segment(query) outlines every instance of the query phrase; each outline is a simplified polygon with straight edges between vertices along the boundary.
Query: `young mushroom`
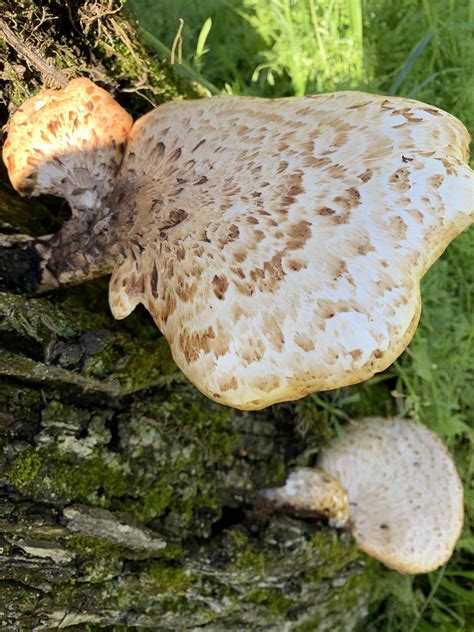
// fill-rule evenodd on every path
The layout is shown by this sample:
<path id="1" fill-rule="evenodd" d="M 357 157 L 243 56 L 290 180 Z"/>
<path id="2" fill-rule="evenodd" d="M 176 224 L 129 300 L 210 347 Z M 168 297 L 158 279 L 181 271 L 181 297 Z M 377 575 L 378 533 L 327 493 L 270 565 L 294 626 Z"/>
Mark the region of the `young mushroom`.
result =
<path id="1" fill-rule="evenodd" d="M 26 101 L 14 114 L 8 125 L 8 135 L 3 148 L 3 157 L 12 186 L 23 196 L 36 196 L 42 194 L 57 195 L 66 199 L 71 209 L 72 219 L 55 235 L 29 240 L 25 245 L 40 256 L 40 292 L 62 284 L 77 283 L 89 277 L 110 272 L 116 258 L 113 250 L 116 236 L 110 225 L 114 218 L 107 201 L 116 183 L 117 176 L 123 157 L 126 140 L 134 120 L 106 91 L 84 78 L 71 80 L 62 90 L 47 90 Z"/>
<path id="2" fill-rule="evenodd" d="M 74 132 L 87 122 L 74 114 L 88 105 L 87 91 L 100 90 L 84 78 L 47 98 L 61 100 L 74 85 L 76 102 L 69 101 L 59 113 L 55 109 L 42 121 L 15 114 L 10 121 L 4 155 L 14 185 L 24 195 L 53 189 L 42 182 L 42 159 L 46 165 L 61 163 L 50 180 L 78 211 L 58 235 L 29 245 L 43 259 L 41 289 L 113 269 L 108 300 L 115 318 L 126 318 L 139 303 L 144 304 L 167 339 L 178 367 L 205 395 L 221 403 L 241 409 L 255 409 L 320 391 L 360 382 L 389 366 L 408 345 L 420 316 L 420 279 L 449 243 L 472 221 L 472 173 L 467 164 L 469 134 L 458 120 L 437 108 L 407 99 L 349 92 L 273 100 L 228 96 L 163 104 L 137 121 L 131 129 L 118 176 L 111 176 L 103 190 L 97 191 L 98 171 L 110 158 L 98 157 L 101 142 L 90 126 L 77 143 Z M 117 170 L 128 115 L 120 111 L 120 139 L 103 143 L 113 149 L 112 174 Z M 35 162 L 32 172 L 17 168 L 19 155 Z M 58 142 L 58 133 L 65 141 L 48 157 L 48 144 Z M 64 170 L 70 154 L 80 169 Z M 90 188 L 95 192 L 89 204 L 83 203 Z M 28 177 L 42 184 L 34 189 Z"/>
<path id="3" fill-rule="evenodd" d="M 352 533 L 360 549 L 401 573 L 422 573 L 434 570 L 448 561 L 460 536 L 463 522 L 463 487 L 452 458 L 438 437 L 426 427 L 404 419 L 386 419 L 373 417 L 364 419 L 348 428 L 344 438 L 335 440 L 319 457 L 316 468 L 300 468 L 291 474 L 284 487 L 262 491 L 260 499 L 268 508 L 303 513 L 320 513 L 338 526 L 342 526 L 339 506 L 335 512 L 328 502 L 328 488 L 323 479 L 329 476 L 336 480 L 347 494 L 349 506 L 348 528 Z M 342 493 L 336 489 L 335 497 L 340 499 Z"/>

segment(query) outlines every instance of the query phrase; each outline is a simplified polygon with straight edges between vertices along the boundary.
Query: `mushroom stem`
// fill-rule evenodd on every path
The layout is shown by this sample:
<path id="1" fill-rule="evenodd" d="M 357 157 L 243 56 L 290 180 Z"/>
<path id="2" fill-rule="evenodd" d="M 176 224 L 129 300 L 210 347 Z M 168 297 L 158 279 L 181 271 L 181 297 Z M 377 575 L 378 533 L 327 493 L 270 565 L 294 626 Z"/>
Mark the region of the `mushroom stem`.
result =
<path id="1" fill-rule="evenodd" d="M 116 243 L 111 234 L 104 231 L 89 231 L 79 220 L 68 222 L 57 234 L 43 238 L 37 238 L 28 243 L 27 248 L 38 262 L 39 282 L 35 293 L 39 294 L 63 285 L 75 285 L 87 280 L 110 273 L 116 260 L 115 251 Z"/>
<path id="2" fill-rule="evenodd" d="M 338 480 L 320 468 L 313 468 L 301 467 L 293 471 L 288 478 L 284 487 L 267 489 L 260 491 L 258 499 L 259 508 L 269 511 L 296 512 L 306 517 L 319 516 L 328 520 L 330 526 L 340 528 L 345 526 L 349 518 L 349 504 L 347 493 Z"/>
<path id="3" fill-rule="evenodd" d="M 117 223 L 106 207 L 107 214 L 102 221 L 90 225 L 87 216 L 77 215 L 69 220 L 57 233 L 34 238 L 27 235 L 0 237 L 0 259 L 10 257 L 10 269 L 12 257 L 20 263 L 19 278 L 10 281 L 33 296 L 55 289 L 62 285 L 76 285 L 90 279 L 105 275 L 110 273 L 117 258 L 120 238 Z M 29 271 L 28 278 L 24 277 L 25 265 Z"/>

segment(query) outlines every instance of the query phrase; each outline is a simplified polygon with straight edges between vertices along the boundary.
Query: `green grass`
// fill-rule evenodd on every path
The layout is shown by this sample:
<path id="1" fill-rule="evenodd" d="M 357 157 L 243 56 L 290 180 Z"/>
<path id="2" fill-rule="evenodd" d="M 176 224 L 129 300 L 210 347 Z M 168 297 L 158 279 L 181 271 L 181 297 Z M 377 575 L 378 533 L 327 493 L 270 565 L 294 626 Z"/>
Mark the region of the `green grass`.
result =
<path id="1" fill-rule="evenodd" d="M 163 56 L 169 55 L 182 17 L 184 21 L 182 36 L 175 46 L 175 69 L 200 83 L 211 94 L 222 92 L 273 97 L 347 89 L 359 89 L 407 96 L 434 104 L 456 115 L 472 130 L 474 123 L 474 1 L 441 0 L 203 0 L 194 3 L 187 0 L 128 0 L 127 6 L 139 14 L 147 41 Z M 379 596 L 367 621 L 363 625 L 362 630 L 428 632 L 436 629 L 446 632 L 474 629 L 474 598 L 469 590 L 474 575 L 469 566 L 474 554 L 474 493 L 468 486 L 474 471 L 472 416 L 474 408 L 474 371 L 472 301 L 474 258 L 472 231 L 457 239 L 422 281 L 423 308 L 420 326 L 407 352 L 387 371 L 364 386 L 368 403 L 381 395 L 388 400 L 376 405 L 422 421 L 441 436 L 455 456 L 466 490 L 466 519 L 464 533 L 449 564 L 433 574 L 406 577 L 390 571 L 380 571 Z M 336 430 L 349 414 L 357 397 L 349 390 L 332 394 L 318 394 L 310 402 L 320 414 L 330 418 Z M 381 383 L 391 386 L 380 390 Z"/>

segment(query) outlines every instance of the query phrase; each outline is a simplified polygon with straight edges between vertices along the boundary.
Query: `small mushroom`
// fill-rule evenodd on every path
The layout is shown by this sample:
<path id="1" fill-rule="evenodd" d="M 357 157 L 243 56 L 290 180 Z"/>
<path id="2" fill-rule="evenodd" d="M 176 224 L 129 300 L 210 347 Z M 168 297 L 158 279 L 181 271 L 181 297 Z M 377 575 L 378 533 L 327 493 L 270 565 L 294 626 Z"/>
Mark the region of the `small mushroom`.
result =
<path id="1" fill-rule="evenodd" d="M 404 350 L 415 331 L 421 310 L 419 280 L 451 241 L 472 222 L 472 173 L 467 165 L 469 134 L 458 120 L 439 109 L 412 100 L 353 92 L 271 100 L 246 97 L 223 97 L 166 103 L 136 121 L 128 135 L 126 150 L 118 175 L 107 177 L 104 190 L 96 191 L 101 178 L 94 160 L 79 163 L 83 181 L 68 185 L 70 175 L 47 178 L 47 184 L 31 190 L 28 168 L 16 169 L 16 155 L 34 157 L 35 173 L 43 174 L 41 151 L 50 166 L 47 145 L 58 138 L 47 133 L 52 121 L 43 106 L 45 127 L 37 120 L 32 131 L 20 113 L 12 118 L 4 156 L 15 187 L 24 193 L 52 190 L 52 182 L 78 208 L 88 207 L 87 224 L 78 212 L 56 241 L 44 240 L 32 245 L 43 261 L 41 290 L 113 269 L 109 295 L 113 316 L 124 319 L 139 304 L 144 304 L 167 339 L 178 367 L 205 395 L 221 403 L 241 409 L 258 409 L 277 402 L 297 399 L 309 393 L 357 383 L 388 367 Z M 86 118 L 76 118 L 77 107 L 70 105 L 72 132 L 60 125 L 65 139 L 78 132 Z M 61 142 L 62 164 L 72 151 L 75 165 L 82 155 L 80 144 Z M 92 138 L 94 147 L 101 146 L 90 127 L 84 138 L 86 155 Z M 112 161 L 114 174 L 120 161 L 119 141 L 112 141 L 117 152 Z M 69 84 L 87 93 L 92 84 L 87 80 Z M 121 120 L 121 139 L 125 138 L 127 125 Z M 62 90 L 48 99 L 63 101 Z M 113 116 L 109 107 L 98 122 Z M 77 94 L 77 100 L 86 106 L 86 96 Z M 110 146 L 111 123 L 104 142 Z M 60 121 L 67 124 L 67 112 Z"/>
<path id="2" fill-rule="evenodd" d="M 8 136 L 3 148 L 3 156 L 12 185 L 23 196 L 34 196 L 44 193 L 59 195 L 68 201 L 73 213 L 96 210 L 102 201 L 112 189 L 122 160 L 125 143 L 133 122 L 132 118 L 107 92 L 86 79 L 72 79 L 67 86 L 60 90 L 47 90 L 28 100 L 16 111 L 9 123 Z"/>
<path id="3" fill-rule="evenodd" d="M 123 156 L 126 140 L 133 122 L 132 117 L 104 90 L 86 78 L 72 79 L 65 88 L 58 90 L 47 90 L 26 101 L 14 114 L 8 123 L 8 136 L 3 148 L 3 157 L 12 185 L 22 196 L 55 195 L 65 198 L 71 207 L 72 218 L 57 235 L 27 242 L 26 246 L 34 249 L 42 262 L 40 290 L 50 289 L 62 283 L 75 283 L 95 274 L 110 272 L 115 258 L 113 250 L 116 234 L 110 230 L 111 216 L 107 200 L 114 187 Z"/>
<path id="4" fill-rule="evenodd" d="M 463 488 L 453 460 L 439 438 L 426 427 L 404 419 L 386 419 L 374 417 L 361 420 L 348 429 L 344 438 L 335 440 L 318 458 L 318 468 L 302 468 L 292 473 L 284 487 L 262 492 L 261 499 L 278 510 L 321 513 L 334 522 L 340 521 L 340 513 L 332 511 L 321 512 L 319 508 L 327 506 L 327 485 L 324 481 L 325 474 L 333 477 L 347 494 L 349 505 L 349 518 L 347 525 L 361 550 L 401 573 L 422 573 L 434 570 L 448 561 L 460 536 L 463 522 Z"/>

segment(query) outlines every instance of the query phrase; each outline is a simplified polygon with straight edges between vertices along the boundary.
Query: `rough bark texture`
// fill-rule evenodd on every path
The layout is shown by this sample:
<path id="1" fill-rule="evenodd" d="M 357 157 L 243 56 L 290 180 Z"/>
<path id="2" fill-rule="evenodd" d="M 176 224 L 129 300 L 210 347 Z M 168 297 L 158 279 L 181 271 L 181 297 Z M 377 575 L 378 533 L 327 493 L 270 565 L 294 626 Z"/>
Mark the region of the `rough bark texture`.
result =
<path id="1" fill-rule="evenodd" d="M 305 465 L 331 431 L 308 402 L 277 406 L 259 413 L 239 413 L 206 400 L 177 372 L 166 343 L 143 310 L 120 324 L 111 319 L 107 303 L 107 281 L 102 279 L 40 298 L 28 298 L 28 287 L 35 268 L 14 249 L 1 248 L 0 257 L 0 433 L 0 623 L 7 629 L 97 628 L 115 625 L 118 630 L 133 626 L 164 630 L 204 629 L 209 630 L 352 630 L 365 615 L 371 598 L 375 565 L 357 552 L 351 538 L 318 523 L 287 516 L 261 516 L 251 510 L 257 489 L 280 484 L 296 458 Z M 74 2 L 0 0 L 3 103 L 0 112 L 4 124 L 10 111 L 44 83 L 55 86 L 74 76 L 85 75 L 114 91 L 121 103 L 136 115 L 169 98 L 197 96 L 199 91 L 177 77 L 169 67 L 153 58 L 140 45 L 117 0 Z M 13 193 L 3 172 L 0 176 L 0 224 L 4 232 L 38 234 L 54 231 L 68 213 L 58 200 L 22 200 Z"/>

